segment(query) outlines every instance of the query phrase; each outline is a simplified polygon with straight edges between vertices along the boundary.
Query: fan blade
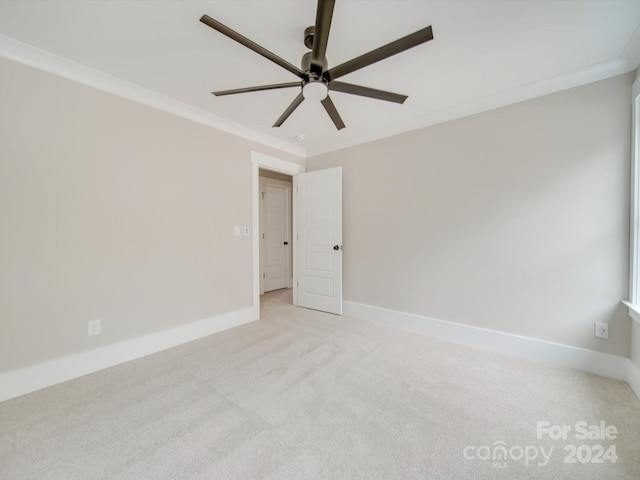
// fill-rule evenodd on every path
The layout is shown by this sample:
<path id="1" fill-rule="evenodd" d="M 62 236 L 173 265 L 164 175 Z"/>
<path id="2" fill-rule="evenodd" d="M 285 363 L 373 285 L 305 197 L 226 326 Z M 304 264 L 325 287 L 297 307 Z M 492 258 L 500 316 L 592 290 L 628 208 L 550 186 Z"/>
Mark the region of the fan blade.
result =
<path id="1" fill-rule="evenodd" d="M 324 63 L 332 17 L 334 8 L 335 0 L 318 0 L 317 8 L 316 21 L 314 31 L 312 53 L 310 63 L 310 72 L 321 76 Z"/>
<path id="2" fill-rule="evenodd" d="M 361 86 L 341 82 L 333 81 L 329 83 L 329 90 L 345 93 L 367 97 L 402 104 L 408 97 L 408 96 Z"/>
<path id="3" fill-rule="evenodd" d="M 327 96 L 324 100 L 320 101 L 331 118 L 337 129 L 340 130 L 346 127 L 342 120 L 335 106 L 329 96 Z"/>
<path id="4" fill-rule="evenodd" d="M 234 94 L 261 91 L 270 90 L 300 86 L 301 86 L 301 82 L 292 82 L 288 83 L 275 84 L 235 89 L 220 91 L 211 92 L 213 95 L 218 96 L 230 95 Z"/>
<path id="5" fill-rule="evenodd" d="M 432 27 L 430 26 L 395 41 L 353 59 L 324 72 L 323 77 L 328 81 L 333 80 L 382 60 L 433 39 Z"/>
<path id="6" fill-rule="evenodd" d="M 302 92 L 301 91 L 293 101 L 287 108 L 274 124 L 273 127 L 280 127 L 284 122 L 303 101 L 304 99 Z"/>
<path id="7" fill-rule="evenodd" d="M 203 15 L 200 19 L 200 21 L 217 31 L 241 44 L 284 68 L 302 79 L 306 80 L 307 76 L 300 69 L 261 46 L 221 23 L 207 15 Z"/>

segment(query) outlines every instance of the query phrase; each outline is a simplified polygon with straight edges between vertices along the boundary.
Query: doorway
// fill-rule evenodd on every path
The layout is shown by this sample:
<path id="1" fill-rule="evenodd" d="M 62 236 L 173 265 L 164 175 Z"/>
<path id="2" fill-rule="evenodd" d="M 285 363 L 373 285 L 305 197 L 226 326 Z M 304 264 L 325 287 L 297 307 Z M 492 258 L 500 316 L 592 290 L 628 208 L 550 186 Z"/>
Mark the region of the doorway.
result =
<path id="1" fill-rule="evenodd" d="M 305 166 L 266 155 L 252 150 L 251 154 L 252 168 L 252 219 L 253 267 L 253 308 L 255 317 L 260 318 L 260 302 L 261 284 L 260 279 L 261 275 L 260 263 L 261 259 L 260 250 L 260 199 L 261 195 L 260 184 L 260 169 L 283 174 L 292 177 L 292 192 L 296 187 L 296 175 L 305 172 Z M 297 291 L 296 284 L 297 274 L 295 266 L 295 260 L 297 253 L 297 246 L 292 234 L 292 242 L 289 246 L 292 253 L 293 277 L 292 281 L 293 291 L 293 304 L 297 306 Z M 292 213 L 292 231 L 296 233 L 296 214 L 297 208 L 295 195 L 292 195 L 291 209 Z"/>
<path id="2" fill-rule="evenodd" d="M 256 319 L 260 318 L 261 271 L 260 234 L 260 169 L 281 173 L 292 177 L 292 233 L 291 237 L 292 263 L 292 301 L 293 305 L 339 314 L 342 312 L 342 168 L 338 167 L 306 173 L 304 166 L 272 157 L 256 152 L 251 152 L 252 166 L 252 187 L 253 301 L 253 309 Z"/>

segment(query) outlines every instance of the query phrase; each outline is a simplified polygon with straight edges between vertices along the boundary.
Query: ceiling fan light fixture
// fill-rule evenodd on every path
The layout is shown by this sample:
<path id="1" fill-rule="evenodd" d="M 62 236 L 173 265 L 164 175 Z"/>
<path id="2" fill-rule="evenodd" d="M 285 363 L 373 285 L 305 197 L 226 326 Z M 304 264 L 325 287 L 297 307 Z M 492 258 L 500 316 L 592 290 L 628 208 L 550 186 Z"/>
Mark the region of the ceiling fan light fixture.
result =
<path id="1" fill-rule="evenodd" d="M 304 43 L 311 51 L 303 54 L 300 69 L 267 49 L 205 14 L 199 19 L 202 23 L 276 64 L 298 77 L 299 81 L 211 92 L 217 96 L 262 91 L 302 86 L 301 90 L 272 126 L 280 127 L 301 104 L 305 99 L 321 103 L 338 131 L 346 127 L 328 94 L 329 90 L 402 104 L 408 96 L 367 87 L 336 81 L 339 78 L 429 41 L 433 39 L 432 26 L 426 27 L 329 69 L 326 54 L 335 0 L 317 0 L 316 19 L 315 24 L 304 30 Z"/>
<path id="2" fill-rule="evenodd" d="M 307 100 L 316 101 L 320 102 L 326 98 L 328 94 L 328 89 L 327 84 L 320 80 L 313 80 L 315 81 L 310 81 L 305 84 L 302 89 L 303 97 Z"/>

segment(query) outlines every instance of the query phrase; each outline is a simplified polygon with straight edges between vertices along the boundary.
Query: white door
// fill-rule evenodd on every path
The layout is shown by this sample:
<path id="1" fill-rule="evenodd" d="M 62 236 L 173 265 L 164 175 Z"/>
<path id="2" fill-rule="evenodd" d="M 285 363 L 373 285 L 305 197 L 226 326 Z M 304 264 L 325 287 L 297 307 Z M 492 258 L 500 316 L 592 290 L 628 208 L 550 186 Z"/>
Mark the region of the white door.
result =
<path id="1" fill-rule="evenodd" d="M 263 279 L 264 292 L 266 292 L 289 287 L 290 277 L 289 207 L 290 188 L 264 182 L 262 190 L 263 221 L 262 236 L 264 260 Z"/>
<path id="2" fill-rule="evenodd" d="M 301 174 L 297 176 L 298 214 L 298 223 L 297 264 L 298 274 L 297 305 L 304 307 L 342 315 L 342 167 L 328 169 Z"/>

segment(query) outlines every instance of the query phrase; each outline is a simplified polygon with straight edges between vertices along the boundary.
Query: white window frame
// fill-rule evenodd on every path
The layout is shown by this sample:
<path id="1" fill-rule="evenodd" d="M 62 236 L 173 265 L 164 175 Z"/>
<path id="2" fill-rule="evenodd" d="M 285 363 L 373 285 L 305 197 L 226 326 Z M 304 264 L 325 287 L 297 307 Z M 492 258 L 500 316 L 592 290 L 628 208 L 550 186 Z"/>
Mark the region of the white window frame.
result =
<path id="1" fill-rule="evenodd" d="M 628 307 L 629 316 L 640 323 L 640 216 L 640 103 L 640 77 L 634 81 L 632 88 L 632 146 L 631 169 L 630 210 L 630 257 L 629 280 L 629 301 L 624 302 Z"/>

